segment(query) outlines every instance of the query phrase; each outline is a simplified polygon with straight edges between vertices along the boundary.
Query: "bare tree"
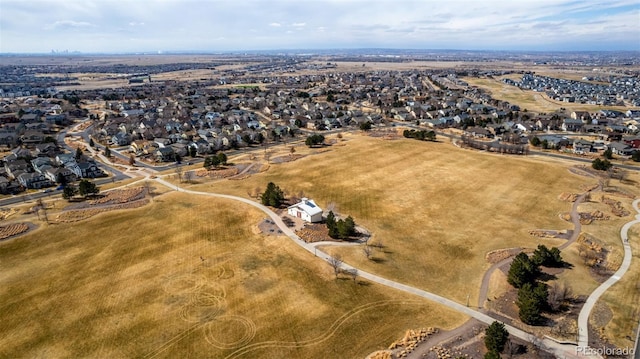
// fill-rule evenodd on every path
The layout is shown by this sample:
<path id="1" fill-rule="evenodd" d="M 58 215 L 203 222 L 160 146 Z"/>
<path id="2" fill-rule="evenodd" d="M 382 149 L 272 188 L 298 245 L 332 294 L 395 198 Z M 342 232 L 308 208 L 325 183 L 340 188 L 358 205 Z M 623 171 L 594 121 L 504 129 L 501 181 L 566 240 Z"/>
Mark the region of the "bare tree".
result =
<path id="1" fill-rule="evenodd" d="M 185 182 L 190 183 L 193 181 L 194 175 L 193 171 L 186 171 L 184 174 L 184 176 Z"/>
<path id="2" fill-rule="evenodd" d="M 372 252 L 372 248 L 368 245 L 366 245 L 363 247 L 363 251 L 367 259 L 371 259 Z"/>
<path id="3" fill-rule="evenodd" d="M 346 271 L 346 273 L 350 276 L 351 276 L 354 281 L 354 283 L 357 279 L 358 274 L 358 270 L 354 268 Z"/>
<path id="4" fill-rule="evenodd" d="M 571 298 L 572 292 L 571 287 L 564 283 L 560 283 L 556 281 L 549 287 L 548 299 L 548 303 L 550 307 L 554 312 L 560 310 L 565 303 L 567 299 Z"/>
<path id="5" fill-rule="evenodd" d="M 328 262 L 333 269 L 334 271 L 335 277 L 338 278 L 338 276 L 341 270 L 341 267 L 343 263 L 342 259 L 340 255 L 337 255 L 329 257 Z"/>
<path id="6" fill-rule="evenodd" d="M 178 179 L 181 184 L 183 180 L 183 172 L 182 165 L 178 164 L 176 164 L 175 170 L 175 174 L 176 174 Z"/>
<path id="7" fill-rule="evenodd" d="M 326 211 L 330 211 L 335 212 L 337 207 L 336 203 L 332 201 L 333 202 L 329 202 L 326 207 Z"/>

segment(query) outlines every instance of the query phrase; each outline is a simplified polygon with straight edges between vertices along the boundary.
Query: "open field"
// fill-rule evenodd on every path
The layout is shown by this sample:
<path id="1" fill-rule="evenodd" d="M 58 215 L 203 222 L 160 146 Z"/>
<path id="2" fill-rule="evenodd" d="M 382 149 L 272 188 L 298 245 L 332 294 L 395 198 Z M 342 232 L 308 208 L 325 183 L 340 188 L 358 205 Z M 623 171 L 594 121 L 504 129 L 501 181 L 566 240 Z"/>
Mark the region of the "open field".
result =
<path id="1" fill-rule="evenodd" d="M 526 109 L 530 112 L 543 113 L 552 113 L 560 108 L 564 108 L 568 111 L 586 111 L 595 112 L 604 109 L 619 110 L 624 112 L 632 107 L 616 106 L 603 106 L 561 102 L 551 99 L 543 93 L 525 90 L 504 83 L 499 79 L 464 77 L 463 80 L 473 86 L 476 86 L 489 92 L 493 98 L 511 103 L 519 106 L 522 110 Z"/>
<path id="2" fill-rule="evenodd" d="M 132 357 L 291 358 L 362 357 L 401 336 L 406 329 L 430 326 L 450 328 L 465 322 L 463 316 L 428 302 L 372 284 L 345 279 L 334 280 L 331 268 L 283 237 L 263 236 L 257 233 L 256 226 L 264 214 L 256 210 L 230 201 L 188 196 L 172 192 L 155 198 L 153 203 L 142 208 L 104 213 L 83 222 L 50 226 L 0 244 L 0 323 L 0 357 Z"/>
<path id="3" fill-rule="evenodd" d="M 566 166 L 546 163 L 531 158 L 494 155 L 459 149 L 446 143 L 428 143 L 410 140 L 391 141 L 353 135 L 321 154 L 307 156 L 294 162 L 272 165 L 268 171 L 240 181 L 222 181 L 191 186 L 195 189 L 247 196 L 258 188 L 263 189 L 267 182 L 273 181 L 290 194 L 303 194 L 314 199 L 323 207 L 332 202 L 336 204 L 339 214 L 354 216 L 355 221 L 374 233 L 371 242 L 383 242 L 384 248 L 373 252 L 374 260 L 367 260 L 361 248 L 329 248 L 327 252 L 341 254 L 346 262 L 360 268 L 464 302 L 469 294 L 472 302 L 476 301 L 483 272 L 489 265 L 484 258 L 485 253 L 498 248 L 517 247 L 535 248 L 539 242 L 558 245 L 559 240 L 538 240 L 527 233 L 533 229 L 570 229 L 572 225 L 560 219 L 558 213 L 570 211 L 570 204 L 556 199 L 561 192 L 580 192 L 588 185 L 593 185 L 596 180 L 571 174 Z"/>

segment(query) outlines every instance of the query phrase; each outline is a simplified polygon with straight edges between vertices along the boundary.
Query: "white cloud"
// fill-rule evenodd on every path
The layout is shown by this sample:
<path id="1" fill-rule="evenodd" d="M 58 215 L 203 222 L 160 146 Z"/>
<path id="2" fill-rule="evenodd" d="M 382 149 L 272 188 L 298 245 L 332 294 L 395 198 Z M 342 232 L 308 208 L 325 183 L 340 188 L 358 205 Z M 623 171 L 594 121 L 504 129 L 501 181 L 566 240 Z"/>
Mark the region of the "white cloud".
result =
<path id="1" fill-rule="evenodd" d="M 172 50 L 238 50 L 286 48 L 377 47 L 483 49 L 534 49 L 559 48 L 558 43 L 570 44 L 575 47 L 566 49 L 589 49 L 592 39 L 601 39 L 601 49 L 605 49 L 607 37 L 619 49 L 640 50 L 638 14 L 640 10 L 639 0 L 513 0 L 449 0 L 442 2 L 419 0 L 272 0 L 141 0 L 126 2 L 119 0 L 64 0 L 51 7 L 50 0 L 1 0 L 0 16 L 0 52 L 47 51 L 55 44 L 59 47 L 74 46 L 78 51 L 144 51 L 161 49 Z M 75 30 L 77 34 L 72 45 L 59 34 Z M 125 42 L 135 33 L 136 47 Z"/>
<path id="2" fill-rule="evenodd" d="M 82 21 L 78 22 L 79 21 L 67 20 L 63 20 L 59 21 L 56 21 L 52 24 L 49 25 L 44 28 L 49 29 L 54 29 L 75 28 L 88 27 L 95 26 L 91 24 L 92 23 Z"/>

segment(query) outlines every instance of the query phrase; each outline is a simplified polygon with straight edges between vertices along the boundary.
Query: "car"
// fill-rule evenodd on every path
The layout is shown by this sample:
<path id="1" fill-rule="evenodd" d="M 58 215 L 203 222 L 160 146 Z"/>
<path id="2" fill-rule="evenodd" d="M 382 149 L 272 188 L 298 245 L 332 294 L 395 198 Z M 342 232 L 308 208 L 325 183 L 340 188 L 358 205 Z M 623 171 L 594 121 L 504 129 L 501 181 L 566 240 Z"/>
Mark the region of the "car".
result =
<path id="1" fill-rule="evenodd" d="M 46 189 L 41 192 L 46 193 L 50 193 L 54 191 L 53 189 L 49 188 Z"/>

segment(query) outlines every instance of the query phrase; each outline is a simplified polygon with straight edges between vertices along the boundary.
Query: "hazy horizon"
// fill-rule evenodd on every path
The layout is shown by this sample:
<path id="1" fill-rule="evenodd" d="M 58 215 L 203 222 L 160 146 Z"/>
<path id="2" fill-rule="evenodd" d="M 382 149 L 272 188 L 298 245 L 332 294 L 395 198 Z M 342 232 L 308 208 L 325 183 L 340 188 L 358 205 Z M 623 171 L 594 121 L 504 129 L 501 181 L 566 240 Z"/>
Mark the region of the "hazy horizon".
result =
<path id="1" fill-rule="evenodd" d="M 605 3 L 593 0 L 523 0 L 515 2 L 492 0 L 481 2 L 466 0 L 433 1 L 333 0 L 314 0 L 304 1 L 282 0 L 265 1 L 255 0 L 146 0 L 131 2 L 116 0 L 70 1 L 38 0 L 3 0 L 0 4 L 0 53 L 48 54 L 52 51 L 111 54 L 172 52 L 205 53 L 347 49 L 395 49 L 481 51 L 568 51 L 640 51 L 640 2 L 636 0 L 615 0 Z"/>

